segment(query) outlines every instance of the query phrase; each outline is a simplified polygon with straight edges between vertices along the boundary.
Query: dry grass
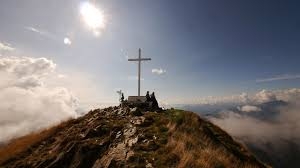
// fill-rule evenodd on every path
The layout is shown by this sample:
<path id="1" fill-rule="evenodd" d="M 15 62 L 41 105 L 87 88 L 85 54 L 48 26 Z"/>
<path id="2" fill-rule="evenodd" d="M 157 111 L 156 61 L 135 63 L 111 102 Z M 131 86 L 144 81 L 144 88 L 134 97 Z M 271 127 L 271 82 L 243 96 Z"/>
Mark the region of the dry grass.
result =
<path id="1" fill-rule="evenodd" d="M 14 157 L 20 153 L 25 151 L 27 150 L 33 145 L 46 139 L 57 132 L 64 127 L 69 124 L 70 121 L 72 121 L 70 118 L 69 120 L 62 122 L 61 123 L 57 125 L 41 131 L 32 133 L 16 139 L 12 140 L 6 145 L 0 148 L 0 165 L 11 158 Z"/>
<path id="2" fill-rule="evenodd" d="M 153 166 L 160 168 L 166 167 L 191 168 L 245 168 L 266 167 L 261 164 L 240 144 L 236 142 L 225 132 L 220 128 L 202 119 L 197 115 L 195 113 L 172 109 L 165 112 L 167 113 L 159 114 L 151 113 L 144 115 L 147 117 L 153 118 L 154 123 L 151 125 L 145 128 L 144 132 L 148 134 L 154 134 L 159 138 L 166 136 L 167 142 L 163 144 L 156 142 L 160 147 L 158 151 L 147 151 L 147 154 L 142 150 L 135 150 L 135 160 L 132 162 L 138 167 L 145 164 L 145 160 L 152 162 Z M 139 162 L 142 158 L 144 162 Z"/>
<path id="3" fill-rule="evenodd" d="M 243 157 L 250 155 L 247 153 L 243 146 L 233 141 L 230 136 L 223 131 L 219 127 L 212 125 L 208 125 L 207 126 L 208 122 L 201 119 L 193 113 L 187 112 L 180 113 L 180 111 L 174 111 L 172 117 L 175 118 L 172 122 L 168 124 L 168 128 L 171 133 L 167 144 L 167 148 L 171 149 L 170 153 L 177 155 L 180 159 L 177 165 L 178 168 L 193 167 L 198 167 L 209 168 L 213 167 L 218 168 L 224 168 L 228 167 L 233 168 L 247 168 L 262 167 L 251 159 L 243 160 Z M 212 136 L 207 134 L 206 130 L 208 128 L 217 134 Z M 219 136 L 224 144 L 221 144 L 215 140 L 215 136 Z M 232 150 L 238 150 L 238 155 L 232 153 Z"/>
<path id="4" fill-rule="evenodd" d="M 177 167 L 179 168 L 192 167 L 209 167 L 207 168 L 214 167 L 240 167 L 240 164 L 236 163 L 235 164 L 235 159 L 223 149 L 221 148 L 217 148 L 207 140 L 208 141 L 205 141 L 206 137 L 202 139 L 206 145 L 203 149 L 195 144 L 195 140 L 192 136 L 187 134 L 183 134 L 180 138 L 176 138 L 176 135 L 171 137 L 167 145 L 168 148 L 172 149 L 171 153 L 175 154 L 180 156 L 180 160 Z M 190 144 L 190 148 L 188 145 L 186 144 Z"/>

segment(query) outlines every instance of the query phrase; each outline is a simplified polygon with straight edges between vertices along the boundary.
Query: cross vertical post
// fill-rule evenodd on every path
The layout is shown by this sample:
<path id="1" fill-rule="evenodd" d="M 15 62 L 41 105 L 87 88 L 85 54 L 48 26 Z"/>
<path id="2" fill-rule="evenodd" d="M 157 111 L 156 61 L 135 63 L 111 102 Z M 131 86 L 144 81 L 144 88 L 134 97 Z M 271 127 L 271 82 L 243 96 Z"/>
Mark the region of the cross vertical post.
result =
<path id="1" fill-rule="evenodd" d="M 140 96 L 140 84 L 141 70 L 141 50 L 139 47 L 139 59 L 138 72 L 138 96 Z"/>
<path id="2" fill-rule="evenodd" d="M 139 51 L 138 55 L 139 54 L 138 58 L 130 59 L 127 60 L 130 61 L 138 61 L 138 96 L 140 96 L 140 89 L 141 87 L 140 88 L 141 81 L 140 83 L 141 77 L 141 61 L 149 61 L 152 59 L 150 58 L 142 58 L 141 55 L 141 50 L 139 47 Z"/>

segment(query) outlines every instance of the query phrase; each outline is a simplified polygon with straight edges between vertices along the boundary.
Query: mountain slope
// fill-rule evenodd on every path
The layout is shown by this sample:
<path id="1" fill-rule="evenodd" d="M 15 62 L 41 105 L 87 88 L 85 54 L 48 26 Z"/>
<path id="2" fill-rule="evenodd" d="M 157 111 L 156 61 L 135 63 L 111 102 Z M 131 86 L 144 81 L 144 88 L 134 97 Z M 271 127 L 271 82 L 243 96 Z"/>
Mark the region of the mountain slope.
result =
<path id="1" fill-rule="evenodd" d="M 267 167 L 261 163 L 241 145 L 233 140 L 229 135 L 218 127 L 209 122 L 202 119 L 194 113 L 171 109 L 161 112 L 143 112 L 135 108 L 110 107 L 105 109 L 96 109 L 77 119 L 73 119 L 51 129 L 42 132 L 35 135 L 27 145 L 15 145 L 25 141 L 30 135 L 14 141 L 10 144 L 0 150 L 0 158 L 6 155 L 5 159 L 0 159 L 0 167 L 47 167 L 51 168 L 60 167 L 91 167 L 95 168 L 106 167 L 212 167 L 220 168 L 225 167 Z"/>

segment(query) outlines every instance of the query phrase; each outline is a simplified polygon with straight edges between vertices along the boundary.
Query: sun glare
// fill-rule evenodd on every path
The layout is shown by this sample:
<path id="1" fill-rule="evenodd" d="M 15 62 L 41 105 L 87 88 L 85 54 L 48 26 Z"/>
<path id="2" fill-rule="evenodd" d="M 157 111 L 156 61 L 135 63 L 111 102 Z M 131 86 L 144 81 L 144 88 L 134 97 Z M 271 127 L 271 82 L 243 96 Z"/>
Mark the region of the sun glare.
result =
<path id="1" fill-rule="evenodd" d="M 80 13 L 83 19 L 83 20 L 87 26 L 93 30 L 94 34 L 99 34 L 99 30 L 104 29 L 105 25 L 105 18 L 103 12 L 98 9 L 92 4 L 88 2 L 82 2 L 80 6 Z"/>

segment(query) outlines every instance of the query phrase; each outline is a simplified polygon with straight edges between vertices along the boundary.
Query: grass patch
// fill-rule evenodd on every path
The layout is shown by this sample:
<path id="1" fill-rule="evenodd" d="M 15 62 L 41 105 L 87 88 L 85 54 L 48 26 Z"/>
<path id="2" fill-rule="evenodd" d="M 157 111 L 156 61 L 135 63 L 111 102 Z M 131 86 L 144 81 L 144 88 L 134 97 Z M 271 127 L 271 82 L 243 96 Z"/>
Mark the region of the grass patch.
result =
<path id="1" fill-rule="evenodd" d="M 180 125 L 184 122 L 185 118 L 184 112 L 183 110 L 175 109 L 171 108 L 173 109 L 168 110 L 167 113 L 171 121 L 172 122 L 177 124 L 175 125 Z"/>

